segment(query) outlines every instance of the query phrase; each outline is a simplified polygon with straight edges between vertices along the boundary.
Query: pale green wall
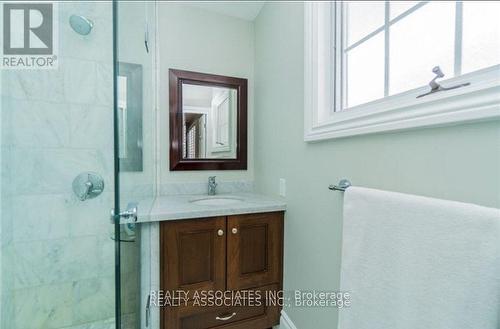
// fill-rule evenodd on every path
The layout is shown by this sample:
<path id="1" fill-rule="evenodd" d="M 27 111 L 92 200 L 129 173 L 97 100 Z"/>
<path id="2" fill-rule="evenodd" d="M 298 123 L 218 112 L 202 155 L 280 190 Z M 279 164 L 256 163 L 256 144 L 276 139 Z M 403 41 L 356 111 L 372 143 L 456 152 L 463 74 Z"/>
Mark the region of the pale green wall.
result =
<path id="1" fill-rule="evenodd" d="M 206 182 L 208 175 L 217 175 L 219 181 L 244 180 L 253 180 L 253 90 L 254 58 L 254 31 L 252 22 L 223 15 L 178 3 L 158 2 L 159 49 L 160 73 L 159 79 L 160 133 L 159 150 L 161 184 L 176 182 Z M 168 99 L 168 72 L 169 68 L 179 69 L 239 77 L 248 79 L 248 107 L 249 123 L 248 146 L 248 171 L 207 171 L 169 172 Z"/>
<path id="2" fill-rule="evenodd" d="M 309 144 L 303 141 L 303 5 L 299 3 L 267 3 L 255 22 L 256 45 L 255 64 L 255 174 L 257 190 L 270 194 L 278 194 L 279 178 L 287 179 L 287 209 L 285 229 L 285 290 L 314 289 L 333 290 L 338 289 L 340 263 L 342 194 L 327 190 L 328 184 L 337 182 L 342 177 L 348 177 L 357 185 L 500 207 L 500 126 L 498 121 L 439 128 L 355 137 Z M 299 329 L 330 329 L 335 327 L 337 313 L 332 309 L 285 309 Z"/>

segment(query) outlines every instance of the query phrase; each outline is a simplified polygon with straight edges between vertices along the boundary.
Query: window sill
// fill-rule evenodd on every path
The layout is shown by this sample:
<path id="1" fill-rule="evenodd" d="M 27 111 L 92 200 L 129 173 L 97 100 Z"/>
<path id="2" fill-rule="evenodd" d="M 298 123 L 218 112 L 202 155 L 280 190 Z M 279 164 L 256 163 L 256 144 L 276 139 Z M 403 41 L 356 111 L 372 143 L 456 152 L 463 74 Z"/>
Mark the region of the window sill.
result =
<path id="1" fill-rule="evenodd" d="M 500 118 L 500 82 L 496 74 L 490 75 L 490 79 L 474 80 L 471 85 L 453 90 L 440 92 L 417 99 L 416 96 L 429 91 L 428 87 L 420 88 L 406 93 L 367 104 L 344 111 L 334 113 L 324 122 L 313 124 L 313 108 L 306 102 L 306 110 L 304 140 L 310 142 L 359 135 L 428 127 L 451 125 L 468 122 L 490 120 Z M 465 81 L 466 75 L 456 79 L 451 79 L 443 84 L 446 86 Z"/>

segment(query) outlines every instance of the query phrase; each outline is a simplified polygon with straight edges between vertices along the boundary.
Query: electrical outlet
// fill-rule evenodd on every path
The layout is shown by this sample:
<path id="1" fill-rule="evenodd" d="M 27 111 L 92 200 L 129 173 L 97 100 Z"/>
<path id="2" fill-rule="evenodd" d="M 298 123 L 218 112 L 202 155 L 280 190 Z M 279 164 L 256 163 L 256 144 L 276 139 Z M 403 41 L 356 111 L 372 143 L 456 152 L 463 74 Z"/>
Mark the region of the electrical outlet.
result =
<path id="1" fill-rule="evenodd" d="M 286 195 L 286 180 L 284 178 L 280 178 L 279 183 L 279 192 L 280 196 L 285 197 Z"/>

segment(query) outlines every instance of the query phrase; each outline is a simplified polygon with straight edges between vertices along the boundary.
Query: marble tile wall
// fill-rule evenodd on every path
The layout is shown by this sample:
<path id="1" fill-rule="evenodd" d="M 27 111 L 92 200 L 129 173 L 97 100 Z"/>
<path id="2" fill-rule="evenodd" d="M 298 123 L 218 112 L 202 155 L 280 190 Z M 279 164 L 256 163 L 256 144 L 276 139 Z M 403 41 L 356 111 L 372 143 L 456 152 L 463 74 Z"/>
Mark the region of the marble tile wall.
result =
<path id="1" fill-rule="evenodd" d="M 58 70 L 2 71 L 1 144 L 1 226 L 0 327 L 9 329 L 50 328 L 106 329 L 114 327 L 114 245 L 110 237 L 113 228 L 109 221 L 109 212 L 113 202 L 112 188 L 113 184 L 112 31 L 112 11 L 110 2 L 60 2 L 59 7 L 59 66 Z M 102 175 L 106 184 L 105 192 L 97 198 L 82 202 L 75 197 L 71 188 L 72 181 L 80 172 L 95 171 Z M 94 28 L 88 36 L 77 35 L 69 26 L 68 19 L 71 14 L 85 15 L 94 21 Z"/>

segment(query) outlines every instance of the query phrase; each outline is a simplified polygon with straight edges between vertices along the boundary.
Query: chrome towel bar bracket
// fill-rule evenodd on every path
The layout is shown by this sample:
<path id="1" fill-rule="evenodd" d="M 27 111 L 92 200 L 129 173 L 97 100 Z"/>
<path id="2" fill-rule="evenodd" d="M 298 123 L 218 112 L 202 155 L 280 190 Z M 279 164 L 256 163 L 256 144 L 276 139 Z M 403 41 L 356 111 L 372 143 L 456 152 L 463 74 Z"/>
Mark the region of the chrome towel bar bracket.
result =
<path id="1" fill-rule="evenodd" d="M 349 187 L 352 185 L 350 181 L 347 179 L 341 179 L 337 185 L 329 185 L 328 189 L 335 191 L 339 191 L 343 192 Z"/>

